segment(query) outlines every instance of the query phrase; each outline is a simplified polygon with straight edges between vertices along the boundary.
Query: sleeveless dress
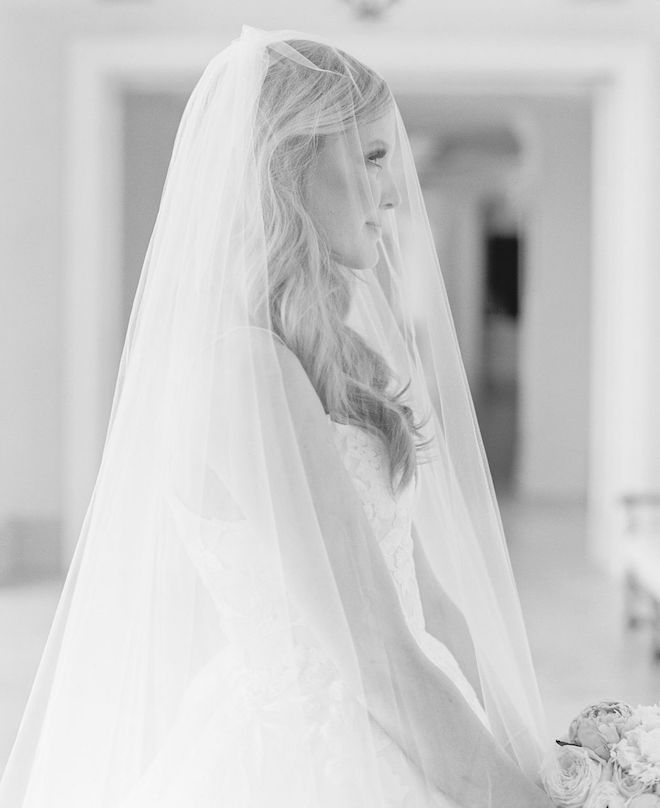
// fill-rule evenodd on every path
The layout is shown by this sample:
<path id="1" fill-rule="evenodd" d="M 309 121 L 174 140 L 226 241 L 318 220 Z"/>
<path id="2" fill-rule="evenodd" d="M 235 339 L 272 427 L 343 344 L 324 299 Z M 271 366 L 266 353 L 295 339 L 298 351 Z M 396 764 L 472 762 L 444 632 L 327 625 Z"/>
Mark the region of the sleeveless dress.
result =
<path id="1" fill-rule="evenodd" d="M 462 808 L 447 795 L 435 790 L 432 795 L 416 766 L 374 720 L 370 718 L 378 777 L 383 786 L 381 794 L 371 795 L 367 803 L 351 784 L 352 774 L 362 783 L 363 765 L 359 744 L 349 736 L 353 710 L 364 710 L 344 685 L 333 662 L 327 658 L 304 624 L 294 625 L 298 670 L 274 671 L 267 661 L 276 657 L 277 627 L 267 616 L 268 571 L 246 571 L 245 575 L 263 575 L 264 602 L 246 607 L 240 596 L 240 548 L 244 546 L 245 536 L 222 536 L 222 558 L 218 552 L 218 536 L 187 548 L 220 614 L 230 608 L 234 622 L 239 610 L 245 621 L 240 638 L 251 636 L 253 661 L 261 653 L 265 665 L 245 667 L 245 659 L 228 652 L 211 661 L 196 678 L 163 749 L 136 788 L 117 808 L 261 808 L 285 806 L 289 808 Z M 448 647 L 427 632 L 414 567 L 411 523 L 417 492 L 414 481 L 394 497 L 389 486 L 388 462 L 384 442 L 357 426 L 331 421 L 335 443 L 362 502 L 394 582 L 406 621 L 425 654 L 447 674 L 488 729 L 488 719 L 472 687 Z M 287 687 L 299 702 L 302 693 L 307 727 L 314 726 L 313 736 L 296 749 L 293 714 L 287 711 Z M 312 773 L 307 782 L 300 774 L 303 765 Z M 287 623 L 286 636 L 291 637 L 291 623 Z"/>

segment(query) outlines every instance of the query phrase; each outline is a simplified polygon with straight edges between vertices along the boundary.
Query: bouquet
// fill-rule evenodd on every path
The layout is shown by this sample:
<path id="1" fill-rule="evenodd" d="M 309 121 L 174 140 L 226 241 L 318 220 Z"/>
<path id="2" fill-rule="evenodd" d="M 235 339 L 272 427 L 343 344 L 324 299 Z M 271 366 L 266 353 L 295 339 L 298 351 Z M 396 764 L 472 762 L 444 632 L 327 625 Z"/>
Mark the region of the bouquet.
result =
<path id="1" fill-rule="evenodd" d="M 546 767 L 541 773 L 541 779 L 550 798 L 560 808 L 660 808 L 660 704 L 633 708 L 624 702 L 604 701 L 585 708 L 571 723 L 566 738 L 557 741 L 560 747 L 557 767 Z"/>

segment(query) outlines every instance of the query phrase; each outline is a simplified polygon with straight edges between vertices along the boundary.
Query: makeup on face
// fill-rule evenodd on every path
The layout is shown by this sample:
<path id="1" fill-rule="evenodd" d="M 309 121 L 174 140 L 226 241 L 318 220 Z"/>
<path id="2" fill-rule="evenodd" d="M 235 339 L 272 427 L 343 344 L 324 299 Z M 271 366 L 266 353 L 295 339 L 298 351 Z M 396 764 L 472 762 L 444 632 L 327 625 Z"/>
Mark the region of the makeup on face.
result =
<path id="1" fill-rule="evenodd" d="M 381 213 L 383 209 L 394 207 L 399 199 L 391 172 L 391 156 L 395 140 L 396 124 L 393 110 L 389 110 L 386 114 L 372 121 L 357 124 L 355 137 L 348 137 L 345 133 L 327 138 L 308 179 L 306 190 L 309 212 L 318 229 L 327 240 L 332 254 L 339 263 L 355 269 L 373 268 L 378 260 L 378 242 L 382 233 Z"/>

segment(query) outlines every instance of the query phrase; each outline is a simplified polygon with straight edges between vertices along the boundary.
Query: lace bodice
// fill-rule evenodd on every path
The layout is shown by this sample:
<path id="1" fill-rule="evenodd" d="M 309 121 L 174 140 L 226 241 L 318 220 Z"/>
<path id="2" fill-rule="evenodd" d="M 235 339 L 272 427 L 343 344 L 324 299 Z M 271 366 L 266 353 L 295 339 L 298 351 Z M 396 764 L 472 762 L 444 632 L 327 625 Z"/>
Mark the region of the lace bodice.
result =
<path id="1" fill-rule="evenodd" d="M 411 527 L 414 506 L 417 496 L 417 488 L 413 481 L 395 496 L 391 490 L 389 474 L 389 462 L 385 447 L 381 439 L 355 426 L 332 421 L 335 443 L 354 484 L 395 584 L 402 608 L 413 635 L 419 637 L 425 626 L 423 611 L 415 573 Z"/>

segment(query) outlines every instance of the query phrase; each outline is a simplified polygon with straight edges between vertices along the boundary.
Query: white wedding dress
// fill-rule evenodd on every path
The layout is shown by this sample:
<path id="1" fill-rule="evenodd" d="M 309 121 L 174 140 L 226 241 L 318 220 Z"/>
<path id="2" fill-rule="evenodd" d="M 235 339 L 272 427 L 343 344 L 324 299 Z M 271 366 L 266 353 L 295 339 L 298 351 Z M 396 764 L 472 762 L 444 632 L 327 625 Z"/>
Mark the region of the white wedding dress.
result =
<path id="1" fill-rule="evenodd" d="M 241 568 L 241 550 L 247 537 L 239 523 L 225 523 L 219 538 L 217 523 L 208 540 L 188 548 L 220 614 L 231 614 L 231 625 L 239 626 L 245 653 L 226 652 L 206 665 L 186 699 L 164 750 L 121 808 L 240 808 L 265 805 L 319 808 L 457 808 L 454 800 L 437 791 L 431 798 L 417 768 L 375 721 L 371 721 L 383 796 L 366 806 L 351 787 L 351 773 L 362 766 L 350 739 L 351 714 L 365 708 L 349 693 L 331 660 L 325 656 L 306 624 L 296 625 L 298 670 L 274 670 L 267 662 L 274 657 L 268 649 L 278 644 L 277 622 L 268 609 L 268 568 L 258 570 Z M 385 447 L 381 440 L 356 426 L 332 422 L 335 441 L 360 497 L 394 581 L 408 625 L 427 656 L 448 675 L 486 726 L 489 722 L 474 691 L 447 647 L 427 632 L 415 573 L 411 524 L 417 488 L 413 482 L 394 498 L 390 491 Z M 303 746 L 315 750 L 306 763 L 313 775 L 306 786 L 300 776 L 301 758 L 293 740 L 291 703 L 302 699 L 306 716 L 315 715 L 313 743 Z M 239 577 L 260 575 L 261 602 L 245 603 Z"/>

